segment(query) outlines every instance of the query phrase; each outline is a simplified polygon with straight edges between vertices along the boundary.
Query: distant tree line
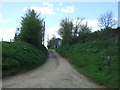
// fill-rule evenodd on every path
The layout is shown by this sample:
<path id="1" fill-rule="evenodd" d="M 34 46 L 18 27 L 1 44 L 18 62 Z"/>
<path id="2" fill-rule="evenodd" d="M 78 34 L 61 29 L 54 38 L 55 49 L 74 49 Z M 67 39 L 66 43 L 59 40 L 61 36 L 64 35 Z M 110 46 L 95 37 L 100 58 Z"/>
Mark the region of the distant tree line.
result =
<path id="1" fill-rule="evenodd" d="M 70 45 L 74 43 L 78 40 L 78 38 L 79 36 L 79 40 L 82 41 L 83 41 L 83 37 L 84 39 L 90 32 L 91 34 L 91 28 L 89 27 L 88 26 L 86 21 L 86 24 L 82 24 L 82 22 L 84 19 L 77 18 L 75 22 L 74 22 L 71 20 L 67 18 L 65 19 L 63 19 L 60 24 L 60 28 L 58 34 L 59 32 L 59 34 L 63 39 L 62 43 L 63 41 L 63 45 Z"/>
<path id="2" fill-rule="evenodd" d="M 60 28 L 58 34 L 59 32 L 59 34 L 62 38 L 62 44 L 65 45 L 71 45 L 78 42 L 83 42 L 94 39 L 104 39 L 104 40 L 109 38 L 113 36 L 116 37 L 115 40 L 112 41 L 116 41 L 118 36 L 117 34 L 119 30 L 117 29 L 115 29 L 111 28 L 117 24 L 117 22 L 113 19 L 113 15 L 112 12 L 107 12 L 103 14 L 99 17 L 98 22 L 99 20 L 99 25 L 101 28 L 99 31 L 91 32 L 91 28 L 89 27 L 88 26 L 87 21 L 86 24 L 84 24 L 81 22 L 85 19 L 81 18 L 81 19 L 79 18 L 75 19 L 77 20 L 73 22 L 73 20 L 71 20 L 68 18 L 63 19 L 60 23 Z"/>
<path id="3" fill-rule="evenodd" d="M 54 41 L 56 38 L 53 34 L 53 37 L 49 40 L 47 42 L 48 44 L 47 45 L 48 49 L 53 48 Z"/>

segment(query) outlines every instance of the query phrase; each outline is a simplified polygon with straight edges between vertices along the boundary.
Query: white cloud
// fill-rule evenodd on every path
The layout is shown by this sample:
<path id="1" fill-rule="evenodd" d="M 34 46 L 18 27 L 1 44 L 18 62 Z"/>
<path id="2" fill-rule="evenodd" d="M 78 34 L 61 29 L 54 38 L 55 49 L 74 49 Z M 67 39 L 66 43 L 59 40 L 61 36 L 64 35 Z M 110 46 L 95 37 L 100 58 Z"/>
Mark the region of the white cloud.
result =
<path id="1" fill-rule="evenodd" d="M 46 28 L 45 35 L 45 46 L 47 46 L 47 40 L 52 38 L 54 34 L 56 37 L 56 38 L 60 38 L 59 34 L 58 36 L 58 31 L 60 27 L 61 26 L 53 26 L 55 27 L 51 27 L 47 29 Z"/>
<path id="2" fill-rule="evenodd" d="M 87 22 L 89 27 L 92 27 L 92 32 L 99 30 L 98 24 L 98 20 L 84 20 L 82 21 Z"/>
<path id="3" fill-rule="evenodd" d="M 60 12 L 67 13 L 73 13 L 75 9 L 75 7 L 73 6 L 67 6 L 63 8 L 60 8 L 56 9 L 60 11 Z"/>
<path id="4" fill-rule="evenodd" d="M 63 3 L 59 3 L 58 6 L 62 6 Z"/>
<path id="5" fill-rule="evenodd" d="M 0 13 L 0 23 L 1 23 L 9 22 L 10 21 L 2 18 L 2 13 Z"/>
<path id="6" fill-rule="evenodd" d="M 58 31 L 60 27 L 61 26 L 53 26 L 55 27 L 51 27 L 47 29 L 46 28 L 46 33 L 44 34 L 49 35 L 50 40 L 53 36 L 53 33 L 56 37 L 60 35 L 58 35 Z"/>
<path id="7" fill-rule="evenodd" d="M 90 27 L 92 28 L 92 32 L 99 30 L 98 24 L 98 20 L 94 19 L 95 20 L 86 19 L 84 20 L 80 23 L 85 24 L 86 24 L 87 21 L 88 27 Z M 73 20 L 74 25 L 75 24 L 77 20 Z"/>
<path id="8" fill-rule="evenodd" d="M 42 3 L 42 5 L 45 5 L 49 7 L 53 7 L 53 4 L 47 3 Z"/>
<path id="9" fill-rule="evenodd" d="M 24 6 L 23 11 L 25 11 L 29 8 L 34 10 L 39 13 L 44 14 L 46 14 L 55 15 L 55 11 L 54 13 L 53 8 L 49 7 L 40 7 L 36 6 L 32 6 L 30 7 L 25 7 Z"/>
<path id="10" fill-rule="evenodd" d="M 0 38 L 0 42 L 3 38 L 3 41 L 10 41 L 10 39 L 13 39 L 15 34 L 16 30 L 15 28 L 0 28 L 0 34 L 1 32 Z"/>
<path id="11" fill-rule="evenodd" d="M 43 7 L 31 6 L 31 9 L 33 9 L 37 12 L 40 12 L 42 14 L 48 14 L 55 15 L 55 12 L 53 12 L 53 8 Z"/>
<path id="12" fill-rule="evenodd" d="M 25 13 L 29 8 L 28 7 L 24 7 L 23 10 Z"/>
<path id="13" fill-rule="evenodd" d="M 98 30 L 99 29 L 98 24 L 98 20 L 87 20 L 88 22 L 88 26 L 92 27 L 94 31 Z"/>
<path id="14" fill-rule="evenodd" d="M 58 11 L 60 11 L 60 8 L 57 8 Z"/>

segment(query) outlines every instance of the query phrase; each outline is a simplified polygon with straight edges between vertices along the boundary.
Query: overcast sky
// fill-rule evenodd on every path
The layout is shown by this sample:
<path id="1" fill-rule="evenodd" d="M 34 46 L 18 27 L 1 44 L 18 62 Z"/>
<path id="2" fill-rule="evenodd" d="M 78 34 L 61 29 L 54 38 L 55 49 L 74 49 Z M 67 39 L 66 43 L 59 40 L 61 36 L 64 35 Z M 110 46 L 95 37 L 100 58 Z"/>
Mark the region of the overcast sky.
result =
<path id="1" fill-rule="evenodd" d="M 23 17 L 25 13 L 28 8 L 33 9 L 37 12 L 40 13 L 41 13 L 41 18 L 45 18 L 46 26 L 45 41 L 45 45 L 47 45 L 47 38 L 52 38 L 53 34 L 57 37 L 61 37 L 57 34 L 59 28 L 59 24 L 61 20 L 65 18 L 67 16 L 71 17 L 69 18 L 74 20 L 78 17 L 82 18 L 83 16 L 85 19 L 85 21 L 88 21 L 88 26 L 92 27 L 92 31 L 95 31 L 99 29 L 98 27 L 98 23 L 97 19 L 99 18 L 101 14 L 108 11 L 112 11 L 113 12 L 113 16 L 117 21 L 118 15 L 118 3 L 116 2 L 44 2 L 46 3 L 42 2 L 1 2 L 0 5 L 0 34 L 2 33 L 2 35 L 0 35 L 0 41 L 1 41 L 2 37 L 4 41 L 9 41 L 9 40 L 14 38 L 14 35 L 17 27 L 21 27 L 20 26 L 21 17 Z"/>

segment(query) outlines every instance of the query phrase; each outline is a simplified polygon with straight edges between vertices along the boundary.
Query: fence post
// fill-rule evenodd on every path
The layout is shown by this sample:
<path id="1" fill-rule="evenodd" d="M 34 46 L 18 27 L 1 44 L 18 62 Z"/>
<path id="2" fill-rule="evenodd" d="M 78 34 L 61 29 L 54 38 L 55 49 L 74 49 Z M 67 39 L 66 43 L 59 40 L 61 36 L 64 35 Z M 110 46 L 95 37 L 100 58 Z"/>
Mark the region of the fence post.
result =
<path id="1" fill-rule="evenodd" d="M 111 60 L 110 56 L 107 57 L 108 67 L 110 66 L 110 62 Z"/>

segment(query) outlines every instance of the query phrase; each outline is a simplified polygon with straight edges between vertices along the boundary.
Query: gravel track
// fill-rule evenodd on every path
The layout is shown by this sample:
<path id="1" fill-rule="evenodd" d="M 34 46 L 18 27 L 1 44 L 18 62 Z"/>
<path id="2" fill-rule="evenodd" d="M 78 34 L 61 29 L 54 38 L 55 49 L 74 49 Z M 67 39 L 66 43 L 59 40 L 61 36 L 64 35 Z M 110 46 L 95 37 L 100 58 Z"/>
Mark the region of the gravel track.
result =
<path id="1" fill-rule="evenodd" d="M 49 56 L 47 61 L 46 62 L 46 63 L 39 67 L 33 70 L 18 74 L 19 75 L 10 76 L 12 77 L 4 78 L 2 81 L 2 88 L 102 88 L 102 86 L 100 86 L 90 80 L 81 74 L 76 71 L 68 62 L 57 53 L 53 50 L 49 51 Z"/>

